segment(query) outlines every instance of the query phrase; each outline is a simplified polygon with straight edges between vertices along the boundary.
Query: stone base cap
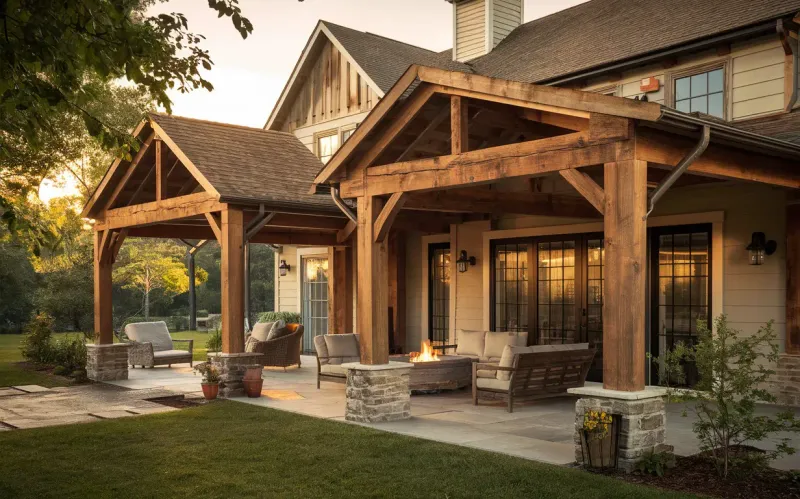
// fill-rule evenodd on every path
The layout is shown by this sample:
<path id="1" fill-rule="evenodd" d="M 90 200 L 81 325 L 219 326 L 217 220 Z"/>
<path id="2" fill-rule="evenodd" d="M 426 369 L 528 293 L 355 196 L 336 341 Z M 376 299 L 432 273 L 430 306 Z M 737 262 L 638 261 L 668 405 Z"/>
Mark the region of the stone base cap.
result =
<path id="1" fill-rule="evenodd" d="M 363 364 L 359 362 L 347 363 L 343 363 L 341 367 L 349 370 L 372 371 L 382 371 L 402 369 L 409 369 L 413 367 L 413 365 L 405 362 L 399 362 L 391 361 L 387 364 L 377 364 L 375 365 Z"/>
<path id="2" fill-rule="evenodd" d="M 568 394 L 578 395 L 582 397 L 589 397 L 610 399 L 631 401 L 665 397 L 667 393 L 667 388 L 652 386 L 647 386 L 644 390 L 631 392 L 605 389 L 600 384 L 595 384 L 577 388 L 572 388 L 567 390 Z"/>
<path id="3" fill-rule="evenodd" d="M 218 352 L 208 353 L 208 357 L 219 358 L 253 358 L 261 356 L 262 354 L 255 352 L 226 353 Z"/>
<path id="4" fill-rule="evenodd" d="M 116 343 L 106 344 L 86 343 L 86 347 L 90 350 L 97 349 L 127 349 L 130 345 L 127 343 Z"/>

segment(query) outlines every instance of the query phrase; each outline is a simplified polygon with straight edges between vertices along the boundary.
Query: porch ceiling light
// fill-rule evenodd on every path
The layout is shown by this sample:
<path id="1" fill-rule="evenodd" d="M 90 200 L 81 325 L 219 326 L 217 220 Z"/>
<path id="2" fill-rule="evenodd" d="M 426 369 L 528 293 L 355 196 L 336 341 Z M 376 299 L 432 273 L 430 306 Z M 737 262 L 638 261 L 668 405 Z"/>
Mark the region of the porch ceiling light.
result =
<path id="1" fill-rule="evenodd" d="M 465 250 L 461 250 L 458 260 L 456 261 L 457 267 L 458 272 L 462 273 L 466 272 L 469 266 L 476 266 L 476 258 L 473 256 L 470 257 Z"/>
<path id="2" fill-rule="evenodd" d="M 290 270 L 291 266 L 287 264 L 285 260 L 280 260 L 279 270 L 280 276 L 286 276 Z"/>
<path id="3" fill-rule="evenodd" d="M 767 240 L 764 232 L 753 232 L 751 242 L 746 248 L 749 253 L 749 261 L 750 265 L 761 265 L 764 263 L 765 257 L 774 254 L 777 248 L 777 242 L 773 240 Z"/>

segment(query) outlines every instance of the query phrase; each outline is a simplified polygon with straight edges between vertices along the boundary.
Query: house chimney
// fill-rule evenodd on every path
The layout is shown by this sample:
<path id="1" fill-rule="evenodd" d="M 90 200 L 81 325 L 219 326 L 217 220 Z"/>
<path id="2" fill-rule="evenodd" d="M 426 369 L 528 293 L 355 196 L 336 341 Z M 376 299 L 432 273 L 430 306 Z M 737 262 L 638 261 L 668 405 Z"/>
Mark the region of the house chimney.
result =
<path id="1" fill-rule="evenodd" d="M 465 62 L 489 53 L 512 31 L 517 27 L 522 24 L 524 16 L 524 0 L 446 0 L 453 5 L 453 61 Z"/>

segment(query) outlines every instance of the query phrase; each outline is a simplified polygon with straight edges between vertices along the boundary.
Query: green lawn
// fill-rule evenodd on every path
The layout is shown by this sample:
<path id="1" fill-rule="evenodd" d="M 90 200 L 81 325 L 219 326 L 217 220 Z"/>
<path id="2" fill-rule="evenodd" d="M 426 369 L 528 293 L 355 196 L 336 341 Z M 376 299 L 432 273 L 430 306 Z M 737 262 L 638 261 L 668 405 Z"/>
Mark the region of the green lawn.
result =
<path id="1" fill-rule="evenodd" d="M 690 497 L 638 486 L 577 470 L 557 467 L 497 454 L 423 440 L 232 402 L 222 402 L 165 414 L 42 429 L 0 432 L 0 497 L 76 497 L 336 497 L 539 498 L 619 498 Z"/>
<path id="2" fill-rule="evenodd" d="M 193 348 L 193 361 L 207 361 L 207 354 L 206 343 L 210 335 L 210 332 L 200 331 L 183 331 L 179 332 L 170 332 L 173 339 L 194 339 Z M 183 349 L 185 348 L 185 344 L 181 343 L 176 344 L 176 348 Z"/>

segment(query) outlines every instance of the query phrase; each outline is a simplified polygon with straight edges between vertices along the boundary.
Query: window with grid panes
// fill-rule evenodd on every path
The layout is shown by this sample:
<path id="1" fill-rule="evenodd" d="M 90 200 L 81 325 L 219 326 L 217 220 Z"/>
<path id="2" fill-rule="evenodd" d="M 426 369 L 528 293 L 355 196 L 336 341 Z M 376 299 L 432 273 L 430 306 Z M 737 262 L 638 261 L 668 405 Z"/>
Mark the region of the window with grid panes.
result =
<path id="1" fill-rule="evenodd" d="M 495 265 L 494 274 L 494 331 L 528 331 L 528 244 L 512 244 L 499 244 L 494 247 L 493 261 Z"/>
<path id="2" fill-rule="evenodd" d="M 675 80 L 675 109 L 684 112 L 698 112 L 724 119 L 724 70 L 720 68 L 714 70 L 680 78 Z"/>

